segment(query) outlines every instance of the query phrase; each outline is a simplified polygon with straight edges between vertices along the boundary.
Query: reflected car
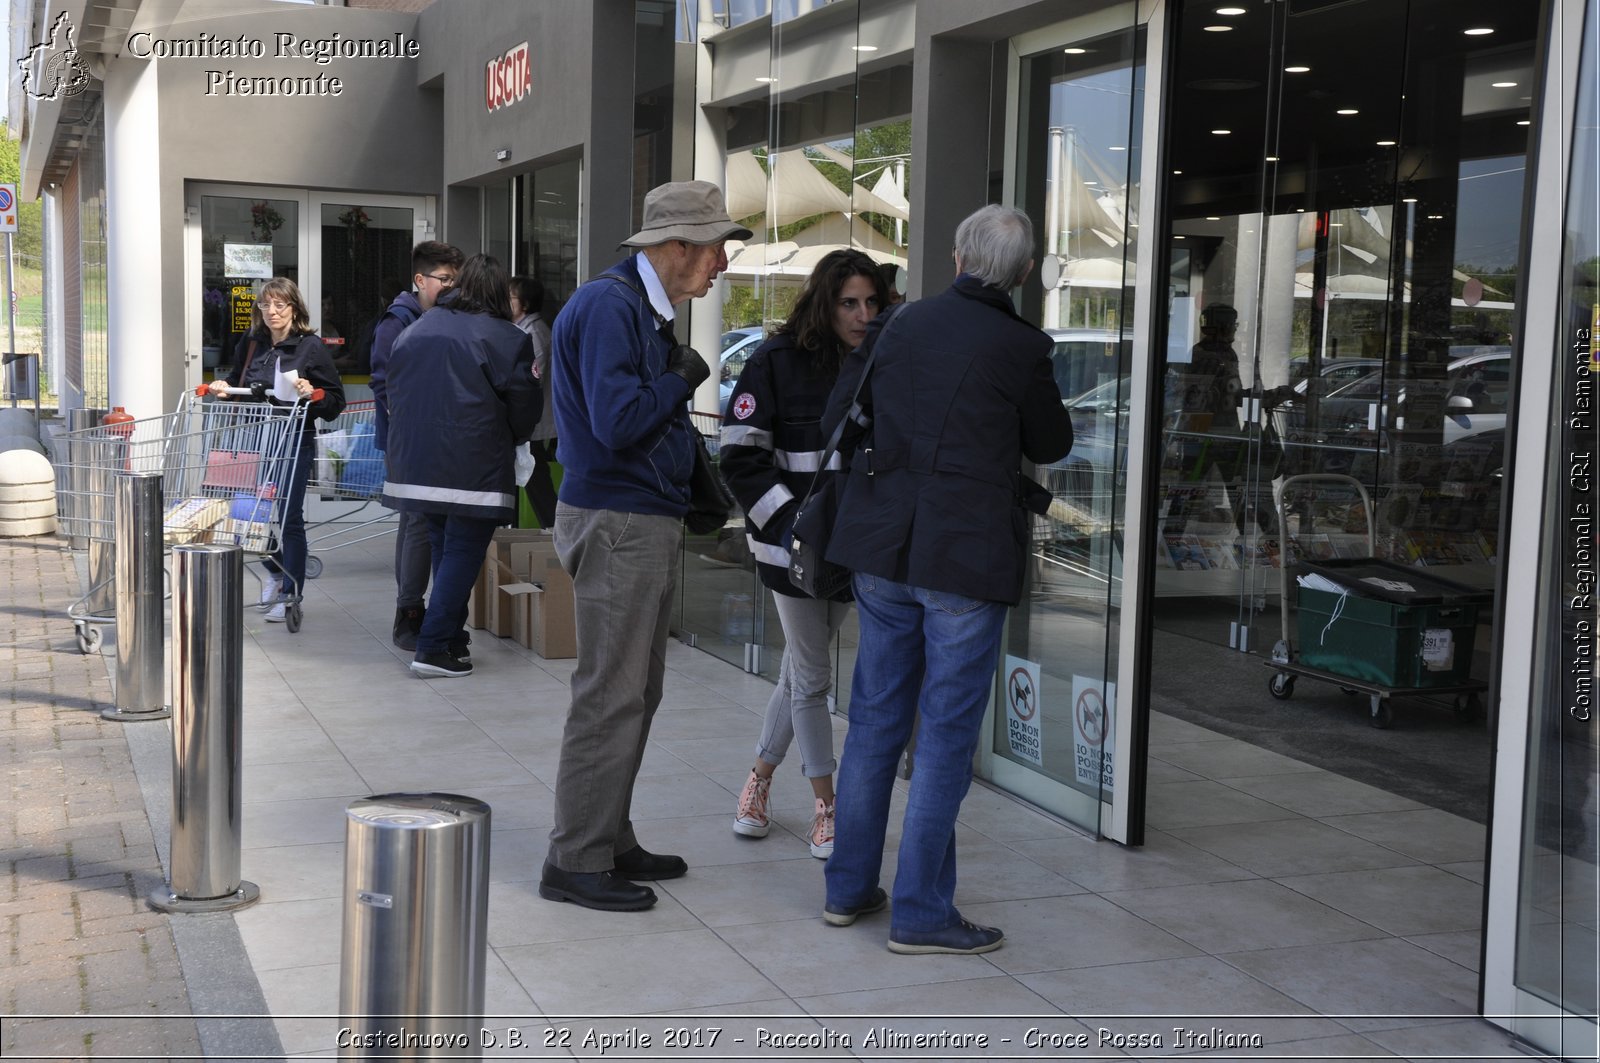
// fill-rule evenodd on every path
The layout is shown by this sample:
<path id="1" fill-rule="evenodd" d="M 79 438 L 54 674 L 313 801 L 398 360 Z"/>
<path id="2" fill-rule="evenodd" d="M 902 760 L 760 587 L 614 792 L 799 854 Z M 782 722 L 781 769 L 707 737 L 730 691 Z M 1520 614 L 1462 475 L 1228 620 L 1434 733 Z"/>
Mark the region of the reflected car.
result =
<path id="1" fill-rule="evenodd" d="M 1091 328 L 1053 328 L 1045 330 L 1054 343 L 1050 356 L 1056 382 L 1062 397 L 1078 396 L 1122 372 L 1126 372 L 1131 363 L 1132 335 L 1125 337 L 1115 329 Z"/>
<path id="2" fill-rule="evenodd" d="M 1064 402 L 1074 433 L 1072 449 L 1064 459 L 1039 468 L 1042 483 L 1057 497 L 1079 512 L 1098 521 L 1111 520 L 1113 493 L 1125 487 L 1127 419 L 1131 410 L 1130 377 L 1124 375 L 1111 378 Z"/>
<path id="3" fill-rule="evenodd" d="M 735 383 L 746 362 L 764 338 L 764 330 L 758 326 L 751 326 L 725 332 L 721 338 L 722 348 L 719 360 L 719 390 L 721 410 L 725 413 Z"/>

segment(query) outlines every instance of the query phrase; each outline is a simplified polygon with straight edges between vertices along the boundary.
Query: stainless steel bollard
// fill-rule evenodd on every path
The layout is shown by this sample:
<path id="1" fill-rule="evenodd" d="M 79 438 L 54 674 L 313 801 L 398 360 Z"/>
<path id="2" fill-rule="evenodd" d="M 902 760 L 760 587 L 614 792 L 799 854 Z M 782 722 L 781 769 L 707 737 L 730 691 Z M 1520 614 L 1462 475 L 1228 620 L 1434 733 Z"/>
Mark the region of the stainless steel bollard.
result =
<path id="1" fill-rule="evenodd" d="M 160 472 L 119 474 L 115 486 L 115 586 L 117 638 L 117 676 L 114 707 L 101 711 L 104 718 L 128 722 L 165 719 L 171 715 L 165 701 L 162 536 L 162 478 Z"/>
<path id="2" fill-rule="evenodd" d="M 213 912 L 243 907 L 259 899 L 259 887 L 241 880 L 241 757 L 242 751 L 243 555 L 238 545 L 202 544 L 178 546 L 173 552 L 173 790 L 170 871 L 170 885 L 154 889 L 149 902 L 159 910 L 179 912 Z"/>
<path id="3" fill-rule="evenodd" d="M 485 977 L 490 824 L 490 806 L 472 798 L 446 794 L 390 794 L 356 800 L 347 808 L 346 849 L 340 983 L 341 1059 L 361 1059 L 371 1053 L 408 1052 L 407 1059 L 480 1058 Z"/>

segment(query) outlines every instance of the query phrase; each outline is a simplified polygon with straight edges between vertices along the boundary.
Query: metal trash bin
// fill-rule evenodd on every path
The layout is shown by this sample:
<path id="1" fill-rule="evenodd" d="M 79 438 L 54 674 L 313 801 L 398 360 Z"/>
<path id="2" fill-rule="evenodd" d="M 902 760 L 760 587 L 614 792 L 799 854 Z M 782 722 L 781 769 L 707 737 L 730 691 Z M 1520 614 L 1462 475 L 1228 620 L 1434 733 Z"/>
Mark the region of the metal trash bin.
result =
<path id="1" fill-rule="evenodd" d="M 368 1054 L 414 1053 L 408 1058 L 478 1058 L 481 1035 L 485 980 L 490 824 L 490 806 L 473 798 L 439 793 L 378 795 L 354 801 L 347 809 L 346 848 L 340 983 L 341 1059 L 363 1058 Z"/>

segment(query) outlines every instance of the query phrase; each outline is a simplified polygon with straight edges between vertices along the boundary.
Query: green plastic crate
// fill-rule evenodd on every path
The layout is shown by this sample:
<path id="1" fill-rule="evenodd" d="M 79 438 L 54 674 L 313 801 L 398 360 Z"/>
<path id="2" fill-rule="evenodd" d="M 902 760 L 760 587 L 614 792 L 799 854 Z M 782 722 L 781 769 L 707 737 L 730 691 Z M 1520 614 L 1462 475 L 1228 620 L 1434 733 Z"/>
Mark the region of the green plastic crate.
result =
<path id="1" fill-rule="evenodd" d="M 1301 586 L 1298 592 L 1298 663 L 1347 677 L 1399 689 L 1462 685 L 1468 681 L 1477 627 L 1477 607 L 1475 603 L 1405 605 L 1349 594 L 1340 610 L 1340 594 Z M 1451 659 L 1443 666 L 1429 667 L 1423 657 L 1425 633 L 1431 628 L 1450 631 Z"/>

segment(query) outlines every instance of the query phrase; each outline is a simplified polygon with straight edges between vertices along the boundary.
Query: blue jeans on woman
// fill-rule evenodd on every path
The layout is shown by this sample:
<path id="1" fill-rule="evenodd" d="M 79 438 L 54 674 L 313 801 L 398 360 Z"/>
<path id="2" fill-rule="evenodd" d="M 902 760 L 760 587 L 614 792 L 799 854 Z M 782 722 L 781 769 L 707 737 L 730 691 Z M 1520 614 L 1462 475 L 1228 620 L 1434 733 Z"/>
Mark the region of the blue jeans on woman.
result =
<path id="1" fill-rule="evenodd" d="M 304 504 L 310 473 L 316 459 L 313 437 L 305 434 L 301 439 L 293 474 L 283 498 L 283 521 L 278 548 L 264 562 L 265 570 L 281 576 L 280 583 L 285 596 L 303 596 L 309 550 L 304 515 Z"/>
<path id="2" fill-rule="evenodd" d="M 495 530 L 502 522 L 453 514 L 423 514 L 426 519 L 431 542 L 433 591 L 425 612 L 416 645 L 416 655 L 446 651 L 449 643 L 464 634 L 469 600 Z"/>
<path id="3" fill-rule="evenodd" d="M 860 638 L 851 693 L 848 728 L 837 783 L 835 847 L 825 869 L 828 904 L 847 909 L 867 903 L 878 885 L 891 796 L 898 766 L 920 709 L 916 769 L 912 776 L 892 896 L 891 927 L 899 931 L 933 932 L 955 925 L 961 919 L 953 901 L 956 883 L 955 820 L 972 778 L 972 763 L 991 690 L 1006 608 L 1004 604 L 919 588 L 857 572 L 854 587 L 860 622 Z"/>

